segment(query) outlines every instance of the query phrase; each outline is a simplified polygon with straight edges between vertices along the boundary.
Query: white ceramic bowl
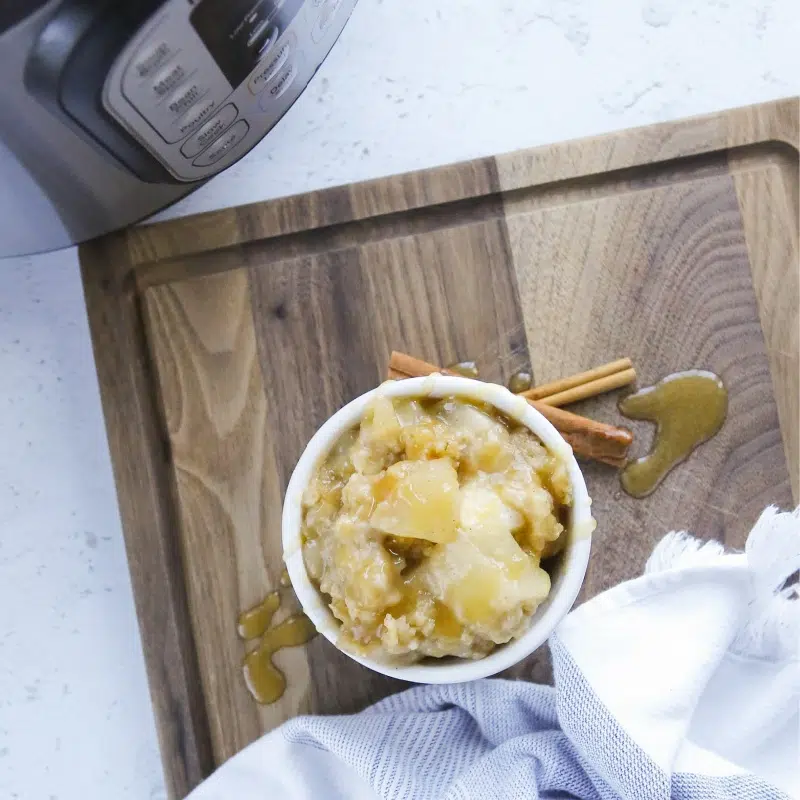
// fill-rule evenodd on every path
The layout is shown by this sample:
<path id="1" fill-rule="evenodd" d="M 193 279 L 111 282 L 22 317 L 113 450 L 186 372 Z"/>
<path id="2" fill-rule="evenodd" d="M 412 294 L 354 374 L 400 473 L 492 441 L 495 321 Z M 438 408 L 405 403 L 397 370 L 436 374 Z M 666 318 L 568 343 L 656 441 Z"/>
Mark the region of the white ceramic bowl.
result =
<path id="1" fill-rule="evenodd" d="M 282 531 L 284 559 L 293 588 L 305 612 L 320 633 L 345 654 L 363 665 L 380 673 L 403 680 L 422 683 L 453 683 L 488 677 L 518 663 L 544 643 L 560 620 L 567 614 L 579 592 L 586 570 L 594 525 L 590 511 L 591 503 L 582 474 L 570 448 L 554 427 L 529 404 L 501 386 L 459 377 L 434 375 L 427 377 L 386 383 L 352 401 L 331 417 L 317 432 L 306 447 L 293 472 L 285 496 L 282 519 Z M 560 566 L 553 578 L 550 594 L 532 616 L 529 629 L 520 637 L 496 648 L 490 655 L 475 661 L 455 658 L 429 659 L 415 665 L 399 666 L 354 654 L 339 646 L 339 624 L 306 573 L 301 546 L 302 496 L 314 473 L 342 434 L 359 424 L 366 406 L 378 391 L 389 398 L 432 397 L 454 396 L 485 402 L 533 431 L 550 451 L 566 461 L 573 492 L 573 503 L 566 547 L 562 552 Z"/>

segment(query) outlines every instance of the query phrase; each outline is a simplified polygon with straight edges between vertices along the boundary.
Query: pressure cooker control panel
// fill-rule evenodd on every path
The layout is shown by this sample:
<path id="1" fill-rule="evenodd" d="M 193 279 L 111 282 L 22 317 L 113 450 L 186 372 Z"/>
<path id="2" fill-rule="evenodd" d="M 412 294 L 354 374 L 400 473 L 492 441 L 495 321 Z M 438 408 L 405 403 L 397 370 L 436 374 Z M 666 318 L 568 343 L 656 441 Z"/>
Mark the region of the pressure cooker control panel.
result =
<path id="1" fill-rule="evenodd" d="M 108 74 L 103 91 L 103 105 L 108 112 L 136 138 L 179 181 L 198 181 L 224 169 L 251 149 L 292 104 L 313 75 L 344 26 L 356 0 L 202 0 L 192 3 L 185 0 L 166 2 L 124 49 Z"/>

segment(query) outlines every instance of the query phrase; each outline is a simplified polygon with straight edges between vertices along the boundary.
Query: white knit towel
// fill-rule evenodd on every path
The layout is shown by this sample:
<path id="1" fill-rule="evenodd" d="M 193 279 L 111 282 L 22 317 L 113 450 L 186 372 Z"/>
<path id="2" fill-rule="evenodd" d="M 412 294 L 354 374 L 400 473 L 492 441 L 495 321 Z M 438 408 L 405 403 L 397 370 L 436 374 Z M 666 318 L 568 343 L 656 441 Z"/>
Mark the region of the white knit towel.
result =
<path id="1" fill-rule="evenodd" d="M 800 566 L 800 509 L 782 514 L 768 507 L 749 536 L 745 554 L 728 554 L 716 543 L 702 543 L 683 532 L 668 534 L 651 556 L 644 575 L 601 594 L 570 613 L 550 639 L 556 688 L 498 680 L 412 688 L 352 716 L 296 718 L 264 737 L 225 764 L 191 795 L 191 800 L 325 800 L 512 798 L 670 800 L 759 800 L 800 796 L 799 716 L 800 686 L 800 586 L 787 585 Z"/>

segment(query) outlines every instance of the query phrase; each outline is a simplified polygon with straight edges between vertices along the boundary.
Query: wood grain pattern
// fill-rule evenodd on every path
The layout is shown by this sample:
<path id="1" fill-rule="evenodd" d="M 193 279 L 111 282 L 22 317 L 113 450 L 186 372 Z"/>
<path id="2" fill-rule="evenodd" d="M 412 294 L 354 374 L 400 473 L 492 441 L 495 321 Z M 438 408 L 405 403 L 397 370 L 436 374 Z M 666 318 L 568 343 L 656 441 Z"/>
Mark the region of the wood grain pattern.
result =
<path id="1" fill-rule="evenodd" d="M 246 271 L 240 270 L 151 289 L 145 296 L 148 329 L 156 364 L 177 487 L 186 582 L 204 695 L 207 703 L 215 760 L 219 764 L 241 749 L 241 742 L 251 740 L 288 717 L 308 711 L 308 663 L 304 652 L 297 648 L 280 653 L 278 660 L 293 676 L 287 693 L 272 706 L 254 705 L 240 675 L 245 649 L 234 624 L 241 610 L 254 606 L 270 591 L 278 589 L 282 565 L 279 530 L 282 494 L 267 427 L 267 399 L 259 367 Z M 282 617 L 289 610 L 284 601 Z"/>
<path id="2" fill-rule="evenodd" d="M 530 364 L 538 382 L 560 377 L 629 354 L 644 385 L 680 368 L 705 367 L 721 374 L 730 392 L 730 417 L 718 436 L 699 449 L 644 501 L 623 496 L 615 472 L 597 464 L 584 466 L 599 526 L 582 598 L 638 573 L 649 550 L 666 530 L 681 526 L 739 547 L 759 510 L 770 501 L 789 506 L 798 495 L 798 100 L 789 100 L 370 182 L 125 231 L 81 247 L 87 302 L 146 658 L 171 794 L 180 798 L 210 769 L 281 720 L 305 710 L 346 713 L 401 687 L 350 662 L 320 637 L 278 657 L 290 676 L 288 694 L 273 706 L 258 708 L 245 691 L 239 666 L 246 647 L 236 638 L 235 616 L 277 586 L 280 572 L 280 503 L 288 476 L 310 435 L 335 409 L 381 380 L 392 348 L 439 363 L 475 358 L 486 379 L 499 380 Z M 613 395 L 586 401 L 570 409 L 620 425 Z M 543 680 L 551 673 L 545 649 L 507 673 L 510 677 Z M 634 423 L 641 452 L 653 435 L 646 423 Z"/>
<path id="3" fill-rule="evenodd" d="M 800 270 L 798 266 L 798 189 L 800 182 L 797 159 L 788 152 L 783 152 L 759 169 L 749 168 L 736 160 L 732 162 L 733 180 L 742 214 L 743 227 L 749 254 L 756 300 L 763 330 L 779 417 L 783 443 L 790 475 L 794 502 L 800 502 L 800 325 Z M 766 207 L 771 209 L 771 214 L 761 214 L 758 210 Z"/>
<path id="4" fill-rule="evenodd" d="M 792 498 L 765 349 L 736 195 L 730 175 L 723 175 L 700 182 L 636 191 L 581 205 L 565 206 L 527 213 L 518 202 L 507 207 L 507 224 L 519 280 L 521 301 L 534 372 L 544 381 L 582 370 L 614 353 L 628 353 L 637 367 L 640 385 L 650 385 L 671 372 L 693 368 L 706 368 L 720 375 L 729 391 L 729 421 L 720 433 L 671 474 L 653 495 L 639 501 L 620 492 L 619 484 L 592 465 L 585 465 L 599 525 L 594 538 L 602 543 L 593 556 L 583 591 L 588 597 L 641 570 L 655 543 L 670 529 L 688 529 L 740 548 L 759 511 L 771 501 L 789 507 Z M 615 397 L 592 400 L 589 412 L 617 424 L 627 424 L 615 409 Z M 653 436 L 647 423 L 626 422 L 636 431 L 639 455 Z"/>

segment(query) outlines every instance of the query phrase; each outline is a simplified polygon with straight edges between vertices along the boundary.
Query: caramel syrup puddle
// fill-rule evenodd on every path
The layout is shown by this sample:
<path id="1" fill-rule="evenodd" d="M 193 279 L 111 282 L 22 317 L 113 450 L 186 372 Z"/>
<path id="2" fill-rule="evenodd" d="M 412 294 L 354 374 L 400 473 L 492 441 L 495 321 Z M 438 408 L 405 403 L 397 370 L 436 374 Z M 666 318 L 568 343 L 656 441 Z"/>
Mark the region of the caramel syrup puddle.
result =
<path id="1" fill-rule="evenodd" d="M 272 660 L 273 655 L 283 648 L 302 645 L 311 640 L 317 632 L 310 620 L 302 613 L 292 615 L 278 625 L 271 626 L 272 618 L 280 606 L 280 597 L 278 591 L 273 591 L 261 603 L 241 613 L 236 627 L 240 637 L 246 640 L 260 639 L 259 645 L 244 658 L 243 669 L 245 682 L 253 698 L 260 704 L 270 704 L 278 700 L 283 694 L 286 688 L 286 679 L 282 672 L 275 666 Z"/>
<path id="2" fill-rule="evenodd" d="M 275 613 L 280 606 L 280 594 L 276 591 L 270 593 L 261 603 L 241 613 L 238 620 L 237 631 L 241 638 L 247 640 L 255 639 L 263 635 L 268 628 Z"/>
<path id="3" fill-rule="evenodd" d="M 467 378 L 478 379 L 479 372 L 475 361 L 462 361 L 449 365 L 447 369 L 460 375 Z"/>
<path id="4" fill-rule="evenodd" d="M 622 487 L 630 495 L 637 498 L 645 497 L 653 491 L 674 466 L 686 459 L 693 450 L 718 432 L 727 417 L 728 394 L 720 378 L 713 373 L 701 370 L 690 370 L 669 375 L 653 386 L 645 388 L 622 399 L 619 404 L 620 413 L 631 419 L 653 421 L 657 426 L 653 447 L 648 454 L 627 464 L 621 472 Z"/>
<path id="5" fill-rule="evenodd" d="M 510 376 L 507 387 L 512 393 L 517 394 L 532 388 L 533 382 L 533 377 L 531 372 L 527 370 L 519 370 Z"/>

